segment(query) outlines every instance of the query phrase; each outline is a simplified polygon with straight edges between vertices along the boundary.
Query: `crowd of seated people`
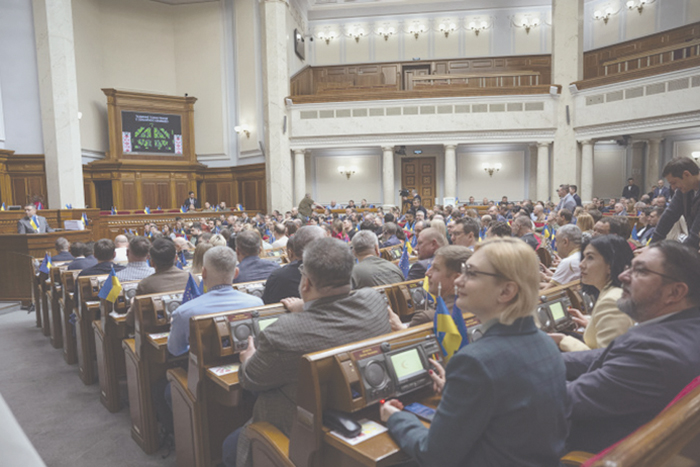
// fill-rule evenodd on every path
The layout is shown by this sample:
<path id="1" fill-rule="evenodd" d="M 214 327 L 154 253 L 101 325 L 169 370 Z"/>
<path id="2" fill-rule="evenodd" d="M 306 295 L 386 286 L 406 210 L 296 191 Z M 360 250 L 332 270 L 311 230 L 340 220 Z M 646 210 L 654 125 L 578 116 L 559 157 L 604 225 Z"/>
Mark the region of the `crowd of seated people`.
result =
<path id="1" fill-rule="evenodd" d="M 289 436 L 295 407 L 298 359 L 304 354 L 434 321 L 436 303 L 428 304 L 405 323 L 371 287 L 427 277 L 429 293 L 442 299 L 448 308 L 473 313 L 483 326 L 481 339 L 457 352 L 446 368 L 433 361 L 434 390 L 443 396 L 430 429 L 425 427 L 395 399 L 382 404 L 381 417 L 399 446 L 420 465 L 495 465 L 556 465 L 569 450 L 602 451 L 653 418 L 687 384 L 700 374 L 700 350 L 696 341 L 700 328 L 700 257 L 698 250 L 700 171 L 692 160 L 673 159 L 663 171 L 674 193 L 659 187 L 641 199 L 595 199 L 584 207 L 573 186 L 559 186 L 559 203 L 508 200 L 492 201 L 426 208 L 415 197 L 406 213 L 397 208 L 359 211 L 351 206 L 340 212 L 323 211 L 304 216 L 296 209 L 252 216 L 237 212 L 187 223 L 179 219 L 169 227 L 147 224 L 143 236 L 126 235 L 89 244 L 56 242 L 57 253 L 83 274 L 104 274 L 114 268 L 122 278 L 140 280 L 137 295 L 183 289 L 190 274 L 175 266 L 177 262 L 191 264 L 191 272 L 201 273 L 207 292 L 174 312 L 168 347 L 175 356 L 188 351 L 188 318 L 197 314 L 280 302 L 291 312 L 267 328 L 240 356 L 240 386 L 257 394 L 252 422 L 268 421 Z M 542 292 L 577 281 L 594 301 L 591 310 L 567 309 L 579 332 L 546 334 L 538 330 L 532 313 Z M 226 438 L 223 448 L 225 465 L 250 465 L 250 445 L 244 426 Z M 406 271 L 381 256 L 380 247 L 413 249 L 413 263 Z M 227 284 L 258 280 L 268 281 L 262 300 L 233 291 Z M 260 258 L 265 248 L 284 247 L 290 263 L 283 265 Z M 170 424 L 166 381 L 162 382 L 159 412 L 162 424 Z M 126 248 L 126 265 L 117 264 L 117 248 Z M 542 262 L 543 251 L 552 258 L 549 267 Z M 126 320 L 133 323 L 131 309 Z"/>

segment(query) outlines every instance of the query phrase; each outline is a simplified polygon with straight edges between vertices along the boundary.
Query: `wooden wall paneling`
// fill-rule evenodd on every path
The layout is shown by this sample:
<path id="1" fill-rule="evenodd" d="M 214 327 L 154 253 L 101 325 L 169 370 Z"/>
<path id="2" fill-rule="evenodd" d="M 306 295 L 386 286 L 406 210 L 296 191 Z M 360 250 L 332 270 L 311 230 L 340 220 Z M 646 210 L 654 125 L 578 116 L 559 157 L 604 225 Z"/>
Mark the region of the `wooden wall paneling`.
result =
<path id="1" fill-rule="evenodd" d="M 13 196 L 11 182 L 11 178 L 8 172 L 7 161 L 14 153 L 14 151 L 8 150 L 0 149 L 0 202 L 4 202 L 8 206 L 13 204 Z"/>
<path id="2" fill-rule="evenodd" d="M 119 209 L 137 209 L 136 185 L 136 181 L 122 181 L 121 184 L 121 194 L 122 202 L 116 207 Z"/>
<path id="3" fill-rule="evenodd" d="M 25 204 L 27 201 L 27 195 L 26 180 L 23 178 L 16 178 L 12 177 L 12 190 L 14 203 L 21 205 Z"/>
<path id="4" fill-rule="evenodd" d="M 156 183 L 156 200 L 155 207 L 160 207 L 166 209 L 171 206 L 170 183 L 169 181 L 161 181 Z"/>
<path id="5" fill-rule="evenodd" d="M 156 182 L 151 181 L 141 180 L 140 184 L 142 193 L 142 203 L 141 203 L 144 207 L 149 206 L 153 209 L 155 209 L 158 203 L 158 195 L 157 191 Z M 135 209 L 138 209 L 142 205 L 138 205 L 140 206 Z"/>
<path id="6" fill-rule="evenodd" d="M 133 209 L 142 209 L 146 204 L 144 201 L 144 195 L 142 174 L 140 172 L 136 172 L 134 176 L 135 180 L 136 198 Z"/>
<path id="7" fill-rule="evenodd" d="M 189 188 L 187 181 L 175 181 L 175 200 L 178 204 L 183 202 L 188 196 Z"/>

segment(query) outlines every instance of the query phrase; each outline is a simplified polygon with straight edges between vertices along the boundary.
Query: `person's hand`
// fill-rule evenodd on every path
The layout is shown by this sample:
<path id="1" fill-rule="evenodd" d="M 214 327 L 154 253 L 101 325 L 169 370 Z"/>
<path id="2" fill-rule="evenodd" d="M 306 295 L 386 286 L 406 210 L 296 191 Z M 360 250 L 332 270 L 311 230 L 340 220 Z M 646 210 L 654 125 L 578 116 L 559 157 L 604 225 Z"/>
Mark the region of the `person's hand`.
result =
<path id="1" fill-rule="evenodd" d="M 281 300 L 281 302 L 286 309 L 290 312 L 294 313 L 295 312 L 299 312 L 303 311 L 304 303 L 302 299 L 295 297 L 290 297 Z"/>
<path id="2" fill-rule="evenodd" d="M 397 314 L 393 312 L 390 306 L 387 307 L 389 317 L 389 321 L 391 328 L 393 332 L 405 329 L 407 326 L 402 322 Z"/>
<path id="3" fill-rule="evenodd" d="M 552 255 L 552 267 L 554 267 L 558 266 L 561 261 L 561 259 L 556 253 Z"/>
<path id="4" fill-rule="evenodd" d="M 567 310 L 571 316 L 573 321 L 580 327 L 587 327 L 591 318 L 587 315 L 583 315 L 581 311 L 570 306 Z"/>
<path id="5" fill-rule="evenodd" d="M 549 333 L 548 335 L 552 338 L 555 343 L 559 346 L 562 340 L 565 336 L 564 334 L 558 333 Z"/>
<path id="6" fill-rule="evenodd" d="M 441 394 L 445 384 L 445 371 L 442 365 L 437 361 L 433 359 L 429 359 L 430 364 L 434 367 L 434 370 L 429 370 L 429 374 L 433 382 L 433 389 L 436 394 Z"/>
<path id="7" fill-rule="evenodd" d="M 386 400 L 386 402 L 380 406 L 380 415 L 381 421 L 386 423 L 390 416 L 403 410 L 404 406 L 399 400 L 396 399 Z"/>
<path id="8" fill-rule="evenodd" d="M 252 357 L 255 352 L 256 352 L 256 348 L 254 342 L 253 336 L 249 336 L 248 339 L 248 348 L 240 352 L 239 357 L 241 363 L 243 363 L 251 357 Z"/>

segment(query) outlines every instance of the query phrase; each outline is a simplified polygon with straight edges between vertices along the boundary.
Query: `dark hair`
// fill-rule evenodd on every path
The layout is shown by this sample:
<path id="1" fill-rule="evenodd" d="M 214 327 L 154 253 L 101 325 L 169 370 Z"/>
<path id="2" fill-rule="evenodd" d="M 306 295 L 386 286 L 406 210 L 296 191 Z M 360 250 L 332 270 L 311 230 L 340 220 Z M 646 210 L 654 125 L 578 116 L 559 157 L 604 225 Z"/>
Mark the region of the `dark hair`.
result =
<path id="1" fill-rule="evenodd" d="M 570 223 L 572 219 L 572 214 L 570 210 L 566 209 L 561 209 L 559 212 L 559 216 L 564 218 L 567 222 L 568 223 Z"/>
<path id="2" fill-rule="evenodd" d="M 617 287 L 621 286 L 618 276 L 622 273 L 625 268 L 631 264 L 634 255 L 630 246 L 625 239 L 617 235 L 602 235 L 604 236 L 592 237 L 590 241 L 583 243 L 581 250 L 581 259 L 583 257 L 586 247 L 590 245 L 601 255 L 610 268 L 610 280 L 613 286 Z"/>
<path id="3" fill-rule="evenodd" d="M 682 178 L 684 171 L 688 171 L 692 175 L 698 175 L 700 170 L 697 164 L 692 159 L 685 157 L 673 157 L 665 166 L 662 173 L 662 178 L 670 175 L 677 178 Z"/>
<path id="4" fill-rule="evenodd" d="M 375 225 L 372 221 L 366 220 L 360 224 L 360 230 L 369 230 L 374 231 L 375 227 Z"/>
<path id="5" fill-rule="evenodd" d="M 593 217 L 594 224 L 600 220 L 603 216 L 603 215 L 600 210 L 596 209 L 592 209 L 587 212 Z"/>
<path id="6" fill-rule="evenodd" d="M 244 256 L 259 256 L 261 245 L 261 236 L 255 231 L 249 229 L 238 234 L 236 241 L 236 247 Z"/>
<path id="7" fill-rule="evenodd" d="M 624 227 L 620 221 L 620 217 L 607 216 L 600 219 L 600 222 L 604 223 L 609 225 L 609 234 L 613 234 L 624 238 L 625 240 L 630 235 L 624 236 L 625 232 Z M 624 222 L 627 223 L 627 219 L 628 218 L 624 217 Z"/>
<path id="8" fill-rule="evenodd" d="M 173 241 L 168 237 L 162 237 L 153 241 L 150 250 L 150 258 L 154 267 L 166 269 L 173 266 L 176 254 L 176 247 Z"/>
<path id="9" fill-rule="evenodd" d="M 465 217 L 456 221 L 454 225 L 461 225 L 464 233 L 466 236 L 471 232 L 477 240 L 479 235 L 480 230 L 480 226 L 479 222 L 475 219 L 470 217 Z"/>
<path id="10" fill-rule="evenodd" d="M 684 282 L 688 288 L 688 298 L 694 305 L 700 303 L 700 275 L 700 255 L 696 250 L 675 241 L 669 240 L 665 240 L 652 244 L 650 248 L 655 248 L 660 250 L 664 257 L 663 267 L 665 273 L 680 282 Z"/>
<path id="11" fill-rule="evenodd" d="M 295 222 L 291 221 L 286 221 L 284 224 L 286 228 L 287 232 L 287 236 L 291 237 L 292 236 L 297 232 L 298 228 Z"/>
<path id="12" fill-rule="evenodd" d="M 304 251 L 303 258 L 305 273 L 317 288 L 334 287 L 349 285 L 353 267 L 355 263 L 355 259 L 348 245 L 340 240 L 332 238 L 321 238 L 315 240 L 308 244 Z"/>
<path id="13" fill-rule="evenodd" d="M 110 261 L 114 258 L 115 250 L 115 246 L 112 240 L 108 239 L 99 239 L 95 244 L 95 256 L 98 261 Z"/>
<path id="14" fill-rule="evenodd" d="M 513 234 L 511 228 L 507 222 L 503 221 L 495 221 L 490 224 L 489 228 L 493 234 L 499 237 L 509 237 Z"/>
<path id="15" fill-rule="evenodd" d="M 82 242 L 75 242 L 70 245 L 70 252 L 72 256 L 76 257 L 84 255 L 85 249 L 85 244 Z"/>
<path id="16" fill-rule="evenodd" d="M 391 222 L 395 222 L 395 216 L 391 213 L 389 212 L 384 215 L 384 222 L 387 223 Z"/>
<path id="17" fill-rule="evenodd" d="M 572 190 L 577 191 L 577 186 L 575 185 L 570 185 L 570 189 L 574 189 Z"/>
<path id="18" fill-rule="evenodd" d="M 90 241 L 86 243 L 85 242 L 83 250 L 83 254 L 85 257 L 92 256 L 94 253 L 95 242 L 94 241 Z"/>
<path id="19" fill-rule="evenodd" d="M 151 244 L 148 238 L 141 236 L 134 236 L 129 242 L 129 249 L 133 254 L 134 256 L 142 258 L 148 256 Z"/>

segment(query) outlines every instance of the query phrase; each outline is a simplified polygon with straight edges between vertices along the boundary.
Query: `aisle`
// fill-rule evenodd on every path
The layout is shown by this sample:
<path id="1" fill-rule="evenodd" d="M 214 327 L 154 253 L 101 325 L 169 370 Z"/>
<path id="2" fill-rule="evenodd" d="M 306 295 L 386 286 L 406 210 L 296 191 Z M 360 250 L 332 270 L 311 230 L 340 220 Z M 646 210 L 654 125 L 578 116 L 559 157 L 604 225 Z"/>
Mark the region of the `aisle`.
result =
<path id="1" fill-rule="evenodd" d="M 131 438 L 130 431 L 131 424 L 128 408 L 123 408 L 119 413 L 110 414 L 99 401 L 99 385 L 85 386 L 79 378 L 77 365 L 68 366 L 63 359 L 61 350 L 53 348 L 48 340 L 35 325 L 35 315 L 15 308 L 3 308 L 0 318 L 0 392 L 48 467 L 102 467 L 121 466 L 166 467 L 175 466 L 175 454 L 171 453 L 165 460 L 161 458 L 163 452 L 150 456 L 146 455 Z"/>

